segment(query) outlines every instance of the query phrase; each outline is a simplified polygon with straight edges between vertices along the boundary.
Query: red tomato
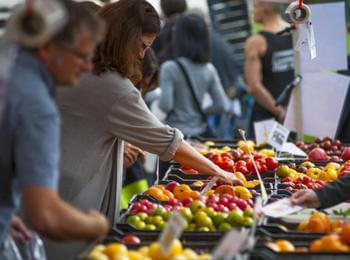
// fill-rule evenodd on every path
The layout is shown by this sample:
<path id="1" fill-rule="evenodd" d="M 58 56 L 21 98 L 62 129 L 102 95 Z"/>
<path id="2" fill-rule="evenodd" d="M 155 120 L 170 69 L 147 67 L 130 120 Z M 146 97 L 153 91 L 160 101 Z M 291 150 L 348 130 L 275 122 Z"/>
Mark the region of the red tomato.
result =
<path id="1" fill-rule="evenodd" d="M 272 170 L 277 168 L 279 164 L 279 163 L 276 159 L 272 157 L 267 157 L 265 161 L 266 161 L 266 165 L 269 170 Z"/>

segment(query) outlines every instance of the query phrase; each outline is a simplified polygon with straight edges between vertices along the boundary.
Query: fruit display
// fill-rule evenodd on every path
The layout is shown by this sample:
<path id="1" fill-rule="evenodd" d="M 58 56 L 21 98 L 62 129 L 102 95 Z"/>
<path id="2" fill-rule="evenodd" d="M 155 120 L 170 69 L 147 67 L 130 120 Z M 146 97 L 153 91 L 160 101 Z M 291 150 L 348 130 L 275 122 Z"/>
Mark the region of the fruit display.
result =
<path id="1" fill-rule="evenodd" d="M 149 201 L 147 199 L 143 199 L 131 206 L 131 214 L 126 218 L 126 222 L 138 230 L 147 230 L 149 231 L 162 230 L 175 209 L 177 211 L 183 216 L 187 222 L 185 230 L 188 231 L 226 231 L 234 227 L 250 226 L 252 224 L 253 210 L 253 201 L 249 199 L 243 199 L 227 194 L 219 195 L 213 194 L 205 198 L 204 196 L 202 200 L 193 200 L 189 198 L 180 201 L 173 199 L 163 206 Z"/>
<path id="2" fill-rule="evenodd" d="M 308 154 L 309 159 L 313 161 L 338 161 L 341 159 L 345 161 L 350 159 L 350 148 L 345 145 L 341 143 L 341 141 L 337 139 L 333 139 L 328 136 L 321 139 L 316 138 L 314 143 L 308 144 L 302 141 L 296 142 L 296 145 L 301 149 Z"/>
<path id="3" fill-rule="evenodd" d="M 123 260 L 166 260 L 187 259 L 208 260 L 212 259 L 211 255 L 206 253 L 204 254 L 199 254 L 193 250 L 188 248 L 183 248 L 183 246 L 179 240 L 175 240 L 172 244 L 170 250 L 169 255 L 165 255 L 162 251 L 159 243 L 157 242 L 152 243 L 148 246 L 143 246 L 138 248 L 134 250 L 129 250 L 125 245 L 118 243 L 112 243 L 105 245 L 97 245 L 88 253 L 84 259 L 89 260 L 114 260 L 118 259 Z"/>
<path id="4" fill-rule="evenodd" d="M 248 154 L 248 151 L 252 153 L 256 162 L 259 173 L 263 173 L 269 170 L 274 170 L 278 165 L 278 161 L 274 158 L 275 154 L 273 150 L 268 149 L 264 149 L 260 151 L 254 151 L 254 144 L 250 141 L 245 142 L 238 142 L 240 148 L 236 149 L 232 149 L 229 147 L 224 147 L 220 149 L 205 149 L 201 150 L 201 153 L 221 168 L 225 170 L 230 172 L 234 172 L 238 171 L 244 174 L 256 174 L 256 171 L 250 158 Z"/>
<path id="5" fill-rule="evenodd" d="M 346 259 L 350 259 L 350 224 L 347 224 L 350 206 L 344 205 L 338 206 L 335 213 L 328 209 L 323 212 L 306 209 L 283 218 L 270 218 L 266 215 L 259 214 L 260 194 L 265 186 L 267 193 L 267 203 L 290 196 L 294 192 L 301 189 L 318 189 L 331 182 L 350 174 L 350 148 L 338 141 L 327 137 L 312 144 L 295 143 L 308 154 L 307 162 L 299 159 L 277 160 L 272 149 L 259 149 L 252 141 L 239 141 L 231 146 L 217 145 L 213 142 L 205 142 L 207 147 L 200 152 L 224 170 L 229 171 L 242 181 L 241 185 L 232 185 L 219 180 L 207 190 L 207 185 L 213 177 L 197 171 L 187 166 L 175 164 L 169 168 L 164 178 L 156 185 L 150 186 L 144 193 L 133 198 L 112 231 L 106 239 L 100 241 L 85 255 L 87 259 L 95 260 L 138 259 L 176 260 L 191 259 L 212 259 L 211 250 L 219 248 L 220 239 L 230 232 L 235 233 L 248 234 L 254 230 L 256 223 L 255 244 L 251 249 L 241 248 L 240 252 L 247 255 L 247 259 L 274 259 L 288 259 L 280 256 L 308 259 L 309 254 L 313 260 L 317 256 L 329 257 L 342 255 Z M 175 229 L 173 213 L 178 212 L 185 220 L 183 233 L 176 237 L 171 247 L 169 255 L 165 256 L 158 241 L 163 230 Z M 259 181 L 249 154 L 253 156 L 262 177 Z M 201 194 L 204 188 L 207 194 Z"/>

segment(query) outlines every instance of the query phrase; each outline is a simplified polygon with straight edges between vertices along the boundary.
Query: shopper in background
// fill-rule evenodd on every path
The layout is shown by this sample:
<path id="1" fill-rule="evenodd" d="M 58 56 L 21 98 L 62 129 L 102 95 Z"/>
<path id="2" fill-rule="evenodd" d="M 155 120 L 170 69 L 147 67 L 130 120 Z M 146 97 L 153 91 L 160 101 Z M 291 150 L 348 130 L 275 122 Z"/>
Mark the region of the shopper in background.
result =
<path id="1" fill-rule="evenodd" d="M 107 27 L 107 33 L 105 38 L 98 46 L 95 52 L 93 73 L 83 76 L 78 86 L 70 91 L 61 90 L 58 96 L 58 102 L 62 117 L 62 144 L 63 156 L 61 162 L 62 176 L 60 182 L 60 194 L 75 205 L 83 209 L 93 207 L 106 214 L 112 223 L 116 221 L 115 214 L 117 177 L 116 173 L 117 165 L 123 161 L 115 161 L 121 151 L 116 144 L 118 137 L 142 149 L 159 155 L 162 160 L 174 159 L 201 172 L 214 175 L 220 175 L 232 180 L 236 180 L 231 173 L 225 172 L 201 155 L 187 143 L 183 141 L 182 135 L 179 130 L 163 125 L 148 109 L 142 98 L 141 94 L 135 87 L 133 82 L 138 83 L 142 77 L 140 62 L 160 30 L 160 21 L 156 10 L 146 0 L 121 0 L 114 3 L 106 5 L 98 11 L 98 15 L 105 20 Z M 72 244 L 61 250 L 59 244 L 52 252 L 52 259 L 58 258 L 54 253 L 64 253 L 74 255 L 80 248 Z"/>
<path id="2" fill-rule="evenodd" d="M 328 208 L 350 199 L 350 176 L 345 176 L 331 183 L 329 183 L 321 189 L 313 190 L 300 190 L 293 194 L 291 198 L 292 204 L 306 207 L 315 208 Z"/>
<path id="3" fill-rule="evenodd" d="M 253 136 L 253 122 L 273 118 L 280 122 L 284 122 L 285 112 L 285 108 L 281 106 L 275 106 L 275 100 L 289 83 L 293 81 L 294 77 L 294 55 L 291 35 L 281 36 L 275 34 L 285 28 L 289 25 L 284 21 L 280 15 L 280 4 L 276 3 L 271 3 L 255 0 L 254 3 L 254 21 L 262 24 L 263 27 L 261 32 L 247 39 L 245 46 L 245 55 L 244 76 L 248 86 L 248 92 L 255 98 L 255 104 L 253 108 L 251 123 L 251 136 Z"/>
<path id="4" fill-rule="evenodd" d="M 186 0 L 161 0 L 160 3 L 161 9 L 164 16 L 165 22 L 161 32 L 157 37 L 152 45 L 160 64 L 168 60 L 173 59 L 172 38 L 173 34 L 172 32 L 175 20 L 177 16 L 183 14 L 187 9 L 187 5 Z"/>
<path id="5" fill-rule="evenodd" d="M 219 114 L 224 112 L 228 105 L 228 101 L 215 68 L 209 61 L 210 60 L 208 30 L 205 22 L 200 16 L 193 14 L 184 14 L 177 18 L 174 29 L 173 47 L 175 60 L 170 60 L 162 64 L 160 75 L 160 86 L 162 91 L 159 104 L 160 108 L 167 113 L 166 123 L 181 130 L 186 137 L 202 135 L 204 137 L 213 137 L 213 135 L 207 127 L 206 116 L 212 114 Z M 210 95 L 212 102 L 206 109 L 202 107 L 206 92 Z M 186 80 L 186 73 L 190 82 Z M 183 67 L 184 71 L 179 67 Z"/>
<path id="6" fill-rule="evenodd" d="M 144 169 L 145 159 L 145 155 L 142 150 L 137 155 L 135 162 L 129 167 L 126 167 L 125 178 L 123 184 L 123 188 L 121 196 L 121 208 L 126 208 L 131 198 L 135 195 L 143 193 L 148 187 L 148 180 L 147 175 Z M 159 83 L 159 65 L 156 57 L 153 50 L 150 47 L 146 52 L 143 60 L 142 61 L 142 78 L 140 82 L 136 83 L 136 86 L 144 97 L 147 92 L 151 91 L 158 87 Z M 124 146 L 128 149 L 140 149 L 128 143 L 124 142 Z M 127 156 L 124 149 L 124 158 Z"/>
<path id="7" fill-rule="evenodd" d="M 69 0 L 61 0 L 67 9 L 68 17 L 68 24 L 52 39 L 37 48 L 29 49 L 20 47 L 8 84 L 8 94 L 3 121 L 0 131 L 0 259 L 6 259 L 6 254 L 3 244 L 8 234 L 12 217 L 11 227 L 19 231 L 24 231 L 24 237 L 28 239 L 28 233 L 14 216 L 21 202 L 25 219 L 35 231 L 44 236 L 58 240 L 82 240 L 91 241 L 102 237 L 106 234 L 108 226 L 106 219 L 96 211 L 91 208 L 84 212 L 80 212 L 63 201 L 56 191 L 58 182 L 60 150 L 59 146 L 60 126 L 60 119 L 54 99 L 56 90 L 55 85 L 64 85 L 71 86 L 75 85 L 81 73 L 90 71 L 91 67 L 90 58 L 97 42 L 102 36 L 102 22 L 87 11 Z"/>

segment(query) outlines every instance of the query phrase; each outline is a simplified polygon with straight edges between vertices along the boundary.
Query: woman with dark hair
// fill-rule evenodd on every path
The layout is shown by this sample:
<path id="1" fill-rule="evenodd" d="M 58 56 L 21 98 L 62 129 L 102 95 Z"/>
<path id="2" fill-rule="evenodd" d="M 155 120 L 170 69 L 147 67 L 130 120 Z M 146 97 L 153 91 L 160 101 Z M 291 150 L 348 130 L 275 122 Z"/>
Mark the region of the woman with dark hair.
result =
<path id="1" fill-rule="evenodd" d="M 105 39 L 98 45 L 93 60 L 94 69 L 92 74 L 85 75 L 75 89 L 58 93 L 58 102 L 62 117 L 62 150 L 60 192 L 64 198 L 76 206 L 82 208 L 95 208 L 106 214 L 113 226 L 115 222 L 119 203 L 116 199 L 122 190 L 116 190 L 117 185 L 121 186 L 120 178 L 117 174 L 122 166 L 122 147 L 119 140 L 124 140 L 144 150 L 158 155 L 163 160 L 176 160 L 180 163 L 196 169 L 201 172 L 214 175 L 219 175 L 231 180 L 237 180 L 233 175 L 222 170 L 200 154 L 183 140 L 183 135 L 179 130 L 163 125 L 149 110 L 144 102 L 140 93 L 135 87 L 133 83 L 139 83 L 142 77 L 141 63 L 146 51 L 160 31 L 160 21 L 156 10 L 145 0 L 122 0 L 106 5 L 99 10 L 98 14 L 106 23 L 107 27 Z"/>
<path id="2" fill-rule="evenodd" d="M 199 135 L 208 136 L 207 124 L 205 119 L 206 115 L 223 113 L 228 105 L 228 101 L 225 94 L 217 72 L 213 65 L 209 61 L 210 56 L 209 49 L 208 29 L 204 20 L 196 14 L 185 14 L 178 17 L 175 23 L 173 35 L 173 48 L 175 60 L 170 60 L 162 64 L 160 75 L 160 85 L 162 92 L 159 105 L 162 110 L 167 113 L 167 117 L 166 121 L 169 125 L 177 128 L 181 130 L 185 136 L 190 136 Z M 202 104 L 206 93 L 210 95 L 213 104 L 208 107 L 202 109 Z"/>

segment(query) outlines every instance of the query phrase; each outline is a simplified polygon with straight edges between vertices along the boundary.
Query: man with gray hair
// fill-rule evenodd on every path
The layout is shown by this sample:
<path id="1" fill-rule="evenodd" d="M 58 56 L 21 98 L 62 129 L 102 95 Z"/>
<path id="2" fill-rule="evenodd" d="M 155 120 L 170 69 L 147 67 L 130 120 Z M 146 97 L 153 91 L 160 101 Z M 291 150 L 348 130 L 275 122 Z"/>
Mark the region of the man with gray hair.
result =
<path id="1" fill-rule="evenodd" d="M 83 72 L 89 72 L 92 68 L 91 58 L 96 45 L 103 36 L 103 24 L 101 20 L 71 0 L 60 0 L 66 8 L 68 19 L 67 24 L 49 40 L 40 46 L 30 49 L 20 46 L 16 60 L 8 82 L 8 93 L 3 116 L 3 123 L 0 128 L 0 259 L 8 259 L 12 257 L 7 255 L 5 241 L 11 231 L 11 226 L 22 230 L 19 220 L 15 215 L 21 202 L 23 209 L 24 217 L 31 227 L 40 234 L 55 240 L 79 240 L 90 241 L 100 238 L 106 234 L 108 227 L 107 219 L 94 209 L 82 212 L 65 203 L 59 196 L 56 190 L 58 185 L 60 148 L 60 118 L 55 102 L 55 85 L 64 86 L 74 86 Z M 30 235 L 24 231 L 26 239 Z"/>

